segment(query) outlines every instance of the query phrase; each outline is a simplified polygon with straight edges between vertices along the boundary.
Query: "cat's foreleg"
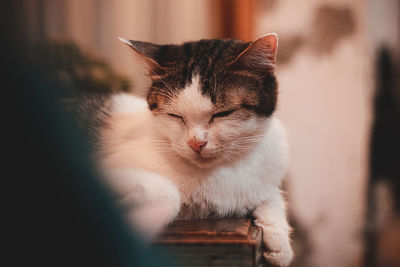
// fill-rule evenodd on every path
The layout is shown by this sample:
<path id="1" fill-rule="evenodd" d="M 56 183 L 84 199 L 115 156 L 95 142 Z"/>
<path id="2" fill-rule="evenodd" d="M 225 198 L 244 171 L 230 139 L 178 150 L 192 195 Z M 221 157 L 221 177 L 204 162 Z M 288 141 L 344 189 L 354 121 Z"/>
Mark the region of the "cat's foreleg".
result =
<path id="1" fill-rule="evenodd" d="M 135 232 L 147 240 L 151 240 L 161 229 L 175 218 L 179 211 L 181 202 L 180 198 L 180 194 L 176 186 L 168 179 L 157 174 L 145 171 L 134 169 L 114 169 L 106 171 L 107 180 L 117 197 L 118 204 L 123 208 L 124 214 L 129 224 L 133 226 Z"/>
<path id="2" fill-rule="evenodd" d="M 252 212 L 255 219 L 254 222 L 257 226 L 261 227 L 263 231 L 263 241 L 266 248 L 264 255 L 265 259 L 270 263 L 275 265 L 284 267 L 289 265 L 293 258 L 293 252 L 290 243 L 290 231 L 291 229 L 287 221 L 284 201 L 278 189 L 269 199 L 263 202 Z"/>

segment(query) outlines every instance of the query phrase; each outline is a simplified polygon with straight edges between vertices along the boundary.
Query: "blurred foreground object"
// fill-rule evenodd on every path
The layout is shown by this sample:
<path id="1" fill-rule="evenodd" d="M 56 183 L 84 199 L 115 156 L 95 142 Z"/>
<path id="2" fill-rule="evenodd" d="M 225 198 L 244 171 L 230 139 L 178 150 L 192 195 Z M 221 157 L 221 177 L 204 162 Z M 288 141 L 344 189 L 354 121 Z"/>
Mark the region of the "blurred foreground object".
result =
<path id="1" fill-rule="evenodd" d="M 0 6 L 1 34 L 6 37 L 1 44 L 2 85 L 3 95 L 1 99 L 4 117 L 3 124 L 4 144 L 1 151 L 7 156 L 4 172 L 8 176 L 2 187 L 7 192 L 3 217 L 6 224 L 2 242 L 7 246 L 3 266 L 153 266 L 159 266 L 150 262 L 149 253 L 126 226 L 106 189 L 99 182 L 97 172 L 83 149 L 83 140 L 73 120 L 61 111 L 59 105 L 60 90 L 56 90 L 59 85 L 47 76 L 47 72 L 34 66 L 32 62 L 27 60 L 27 47 L 24 33 L 25 25 L 22 17 L 21 1 L 8 1 Z"/>

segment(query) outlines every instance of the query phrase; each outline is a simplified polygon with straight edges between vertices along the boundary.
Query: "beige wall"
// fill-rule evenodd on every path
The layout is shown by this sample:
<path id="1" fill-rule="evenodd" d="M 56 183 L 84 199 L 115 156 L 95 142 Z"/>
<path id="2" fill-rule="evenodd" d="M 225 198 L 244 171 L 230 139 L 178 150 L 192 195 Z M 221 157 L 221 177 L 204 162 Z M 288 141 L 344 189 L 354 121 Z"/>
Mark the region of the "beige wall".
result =
<path id="1" fill-rule="evenodd" d="M 312 250 L 309 266 L 335 267 L 340 266 L 353 266 L 358 261 L 362 251 L 362 230 L 365 208 L 365 193 L 367 177 L 367 161 L 369 134 L 371 119 L 371 72 L 365 40 L 366 36 L 365 25 L 365 1 L 354 1 L 336 0 L 332 1 L 313 0 L 300 1 L 279 1 L 271 11 L 267 9 L 259 13 L 257 31 L 259 35 L 271 31 L 279 32 L 282 40 L 298 35 L 304 43 L 285 66 L 278 66 L 278 79 L 280 83 L 280 101 L 278 115 L 286 126 L 290 140 L 292 157 L 288 183 L 289 204 L 296 218 L 309 234 Z M 315 20 L 317 9 L 322 5 L 334 8 L 348 8 L 351 12 L 355 27 L 355 31 L 338 42 L 330 52 L 318 54 L 312 45 L 314 36 Z"/>

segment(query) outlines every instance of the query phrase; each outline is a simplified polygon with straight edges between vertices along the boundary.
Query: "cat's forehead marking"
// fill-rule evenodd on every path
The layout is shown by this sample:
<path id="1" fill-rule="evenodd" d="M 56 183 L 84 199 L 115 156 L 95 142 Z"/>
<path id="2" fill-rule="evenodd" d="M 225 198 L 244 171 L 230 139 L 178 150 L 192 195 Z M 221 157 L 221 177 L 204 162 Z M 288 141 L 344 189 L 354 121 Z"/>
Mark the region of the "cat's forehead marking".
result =
<path id="1" fill-rule="evenodd" d="M 199 75 L 194 75 L 192 78 L 191 83 L 184 88 L 179 94 L 176 99 L 176 109 L 183 114 L 187 114 L 187 115 L 191 114 L 193 116 L 200 116 L 203 114 L 211 112 L 213 105 L 209 97 L 202 95 L 201 88 L 200 79 Z"/>

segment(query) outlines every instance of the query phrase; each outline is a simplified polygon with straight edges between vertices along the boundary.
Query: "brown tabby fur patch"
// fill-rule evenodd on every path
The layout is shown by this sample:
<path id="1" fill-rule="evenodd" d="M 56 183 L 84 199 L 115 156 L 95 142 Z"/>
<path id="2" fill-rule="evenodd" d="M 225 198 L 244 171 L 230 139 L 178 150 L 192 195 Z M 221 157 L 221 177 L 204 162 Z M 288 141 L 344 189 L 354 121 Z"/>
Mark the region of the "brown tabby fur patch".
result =
<path id="1" fill-rule="evenodd" d="M 240 54 L 242 57 L 246 49 L 252 49 L 251 44 L 236 40 L 226 40 L 213 39 L 185 43 L 181 45 L 157 45 L 149 43 L 134 41 L 130 41 L 134 50 L 142 55 L 149 65 L 149 73 L 153 80 L 152 85 L 148 92 L 147 99 L 150 110 L 158 111 L 183 89 L 190 84 L 194 75 L 199 75 L 201 91 L 204 96 L 208 96 L 218 109 L 246 109 L 262 116 L 270 116 L 276 108 L 277 96 L 277 84 L 273 68 L 267 67 L 262 63 L 264 55 L 257 55 L 245 60 L 237 60 Z"/>

